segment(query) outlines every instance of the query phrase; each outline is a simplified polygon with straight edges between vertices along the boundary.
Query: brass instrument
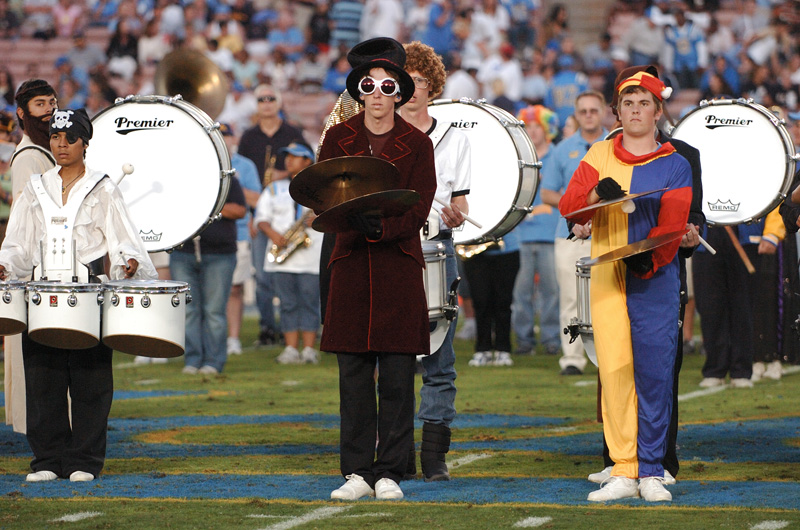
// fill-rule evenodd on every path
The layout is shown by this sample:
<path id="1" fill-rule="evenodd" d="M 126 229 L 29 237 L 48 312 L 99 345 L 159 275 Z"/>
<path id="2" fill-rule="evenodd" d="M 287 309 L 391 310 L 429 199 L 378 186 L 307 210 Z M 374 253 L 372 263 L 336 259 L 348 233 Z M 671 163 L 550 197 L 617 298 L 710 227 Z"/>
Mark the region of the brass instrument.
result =
<path id="1" fill-rule="evenodd" d="M 291 255 L 300 248 L 307 248 L 312 244 L 312 240 L 305 230 L 307 221 L 313 213 L 313 210 L 308 210 L 296 221 L 292 225 L 283 235 L 286 242 L 284 246 L 279 246 L 273 243 L 266 257 L 268 262 L 272 263 L 281 264 L 292 256 Z"/>
<path id="2" fill-rule="evenodd" d="M 154 77 L 155 93 L 160 95 L 169 96 L 181 95 L 183 99 L 195 105 L 207 113 L 212 120 L 222 112 L 229 89 L 229 83 L 225 74 L 217 65 L 202 53 L 189 49 L 180 49 L 167 54 L 159 63 Z"/>
<path id="3" fill-rule="evenodd" d="M 262 184 L 262 188 L 267 188 L 271 184 L 273 177 L 274 170 L 276 165 L 277 157 L 276 155 L 272 154 L 272 146 L 267 144 L 266 148 L 265 159 L 265 167 Z"/>

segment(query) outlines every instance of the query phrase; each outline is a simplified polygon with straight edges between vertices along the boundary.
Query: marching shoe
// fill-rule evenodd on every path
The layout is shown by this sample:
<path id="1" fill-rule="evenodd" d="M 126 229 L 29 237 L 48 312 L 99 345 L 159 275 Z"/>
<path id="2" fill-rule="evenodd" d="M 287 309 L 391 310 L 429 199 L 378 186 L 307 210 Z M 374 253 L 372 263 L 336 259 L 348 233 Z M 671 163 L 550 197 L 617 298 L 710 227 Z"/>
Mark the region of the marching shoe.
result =
<path id="1" fill-rule="evenodd" d="M 168 359 L 167 358 L 163 358 L 159 357 L 157 358 L 152 358 L 151 361 L 152 364 L 164 364 L 168 363 Z"/>
<path id="2" fill-rule="evenodd" d="M 766 365 L 762 362 L 754 362 L 752 367 L 752 371 L 751 380 L 755 382 L 760 380 L 764 376 L 766 369 Z"/>
<path id="3" fill-rule="evenodd" d="M 182 369 L 182 373 L 185 374 L 193 375 L 198 373 L 199 369 L 197 367 L 189 365 L 187 365 Z"/>
<path id="4" fill-rule="evenodd" d="M 215 375 L 219 373 L 219 371 L 215 368 L 209 365 L 205 365 L 198 369 L 197 373 L 207 375 Z"/>
<path id="5" fill-rule="evenodd" d="M 235 337 L 227 337 L 227 355 L 242 355 L 242 347 L 240 339 Z"/>
<path id="6" fill-rule="evenodd" d="M 569 365 L 560 371 L 560 375 L 564 376 L 583 375 L 583 374 L 582 370 L 577 367 L 572 365 Z"/>
<path id="7" fill-rule="evenodd" d="M 319 364 L 319 357 L 318 353 L 314 348 L 307 346 L 302 351 L 300 354 L 300 358 L 303 363 L 312 364 Z"/>
<path id="8" fill-rule="evenodd" d="M 375 489 L 375 495 L 378 500 L 397 500 L 403 498 L 403 493 L 398 484 L 394 480 L 387 478 L 382 478 L 376 482 Z"/>
<path id="9" fill-rule="evenodd" d="M 277 356 L 276 361 L 280 364 L 302 364 L 299 351 L 294 347 L 290 346 L 286 346 L 282 352 Z"/>
<path id="10" fill-rule="evenodd" d="M 342 486 L 331 493 L 331 499 L 344 500 L 357 500 L 366 496 L 375 496 L 375 492 L 364 480 L 360 475 L 354 474 L 346 475 L 347 482 Z"/>
<path id="11" fill-rule="evenodd" d="M 602 471 L 590 474 L 587 477 L 590 482 L 601 484 L 610 478 L 613 466 L 608 466 L 602 470 Z"/>
<path id="12" fill-rule="evenodd" d="M 664 487 L 664 477 L 645 477 L 640 479 L 638 488 L 640 496 L 645 500 L 650 502 L 671 501 L 672 497 L 671 493 Z"/>
<path id="13" fill-rule="evenodd" d="M 76 471 L 70 474 L 70 482 L 86 482 L 94 480 L 94 475 L 90 473 L 81 471 Z"/>
<path id="14" fill-rule="evenodd" d="M 676 479 L 669 471 L 665 469 L 664 472 L 664 484 L 667 485 L 673 485 L 677 483 Z"/>
<path id="15" fill-rule="evenodd" d="M 149 357 L 143 356 L 135 356 L 133 363 L 136 365 L 148 364 L 151 363 L 151 359 Z"/>
<path id="16" fill-rule="evenodd" d="M 780 360 L 776 360 L 767 365 L 765 372 L 763 373 L 763 377 L 775 380 L 780 380 L 782 376 L 782 365 Z"/>
<path id="17" fill-rule="evenodd" d="M 699 384 L 700 387 L 705 388 L 710 388 L 719 386 L 723 386 L 725 384 L 725 380 L 721 378 L 705 377 Z"/>
<path id="18" fill-rule="evenodd" d="M 468 363 L 469 366 L 486 366 L 492 364 L 492 352 L 475 352 L 472 359 Z"/>
<path id="19" fill-rule="evenodd" d="M 640 496 L 636 480 L 630 478 L 619 476 L 611 476 L 601 487 L 601 489 L 589 493 L 588 498 L 589 501 L 600 502 Z"/>
<path id="20" fill-rule="evenodd" d="M 47 470 L 43 470 L 31 473 L 26 476 L 26 482 L 38 482 L 51 481 L 57 479 L 58 477 L 54 472 Z"/>
<path id="21" fill-rule="evenodd" d="M 495 366 L 511 366 L 514 364 L 509 352 L 499 351 L 494 353 L 494 359 L 492 364 Z"/>
<path id="22" fill-rule="evenodd" d="M 730 384 L 731 388 L 753 388 L 754 385 L 750 378 L 732 378 Z"/>

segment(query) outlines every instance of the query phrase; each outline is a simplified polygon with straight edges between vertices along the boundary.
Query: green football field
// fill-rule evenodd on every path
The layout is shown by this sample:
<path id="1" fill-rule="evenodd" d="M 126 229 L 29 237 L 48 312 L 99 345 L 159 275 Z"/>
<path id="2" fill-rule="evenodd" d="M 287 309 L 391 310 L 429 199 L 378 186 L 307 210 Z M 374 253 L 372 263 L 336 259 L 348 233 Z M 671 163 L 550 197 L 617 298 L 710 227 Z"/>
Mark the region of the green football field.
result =
<path id="1" fill-rule="evenodd" d="M 232 356 L 221 376 L 183 375 L 181 357 L 160 365 L 134 365 L 131 355 L 115 354 L 115 399 L 109 424 L 108 458 L 103 475 L 93 482 L 75 484 L 62 480 L 37 485 L 24 482 L 31 455 L 24 437 L 0 426 L 0 528 L 240 528 L 244 529 L 333 528 L 640 528 L 701 528 L 772 529 L 800 527 L 800 374 L 791 366 L 781 381 L 759 381 L 753 389 L 699 389 L 703 356 L 687 355 L 681 375 L 679 453 L 681 469 L 671 503 L 649 504 L 639 498 L 598 505 L 585 500 L 594 487 L 585 476 L 601 469 L 601 426 L 596 423 L 596 371 L 593 366 L 582 376 L 560 376 L 556 356 L 516 356 L 513 367 L 468 367 L 473 345 L 457 340 L 458 397 L 449 462 L 453 481 L 427 484 L 421 479 L 401 483 L 406 498 L 399 502 L 368 500 L 345 503 L 329 501 L 330 491 L 342 483 L 338 460 L 338 381 L 335 357 L 324 354 L 319 365 L 283 366 L 274 361 L 281 348 L 246 348 L 242 356 Z M 244 345 L 253 344 L 256 332 L 255 320 L 247 317 L 242 337 Z"/>

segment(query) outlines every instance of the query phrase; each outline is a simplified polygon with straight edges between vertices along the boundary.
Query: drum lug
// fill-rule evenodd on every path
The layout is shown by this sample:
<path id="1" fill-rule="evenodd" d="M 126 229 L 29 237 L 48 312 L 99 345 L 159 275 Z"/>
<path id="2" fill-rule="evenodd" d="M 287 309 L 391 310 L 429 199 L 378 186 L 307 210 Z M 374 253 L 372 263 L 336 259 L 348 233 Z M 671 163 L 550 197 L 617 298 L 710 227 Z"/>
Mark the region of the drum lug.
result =
<path id="1" fill-rule="evenodd" d="M 225 180 L 231 178 L 236 175 L 236 170 L 234 169 L 230 169 L 226 170 L 221 170 L 220 174 L 220 178 L 221 180 Z"/>
<path id="2" fill-rule="evenodd" d="M 113 293 L 110 299 L 112 306 L 116 307 L 117 306 L 118 306 L 120 298 L 119 297 L 117 293 Z"/>
<path id="3" fill-rule="evenodd" d="M 75 307 L 77 304 L 77 298 L 73 291 L 67 298 L 67 302 L 70 308 L 71 307 Z"/>
<path id="4" fill-rule="evenodd" d="M 30 297 L 30 302 L 31 302 L 35 305 L 39 305 L 41 301 L 41 297 L 40 293 L 36 292 L 34 292 Z"/>
<path id="5" fill-rule="evenodd" d="M 10 292 L 7 290 L 3 293 L 2 298 L 4 303 L 9 304 L 10 304 L 12 300 L 12 296 Z"/>
<path id="6" fill-rule="evenodd" d="M 146 294 L 141 298 L 141 303 L 142 307 L 147 308 L 149 308 L 151 304 L 151 300 L 149 296 Z"/>
<path id="7" fill-rule="evenodd" d="M 519 169 L 530 168 L 541 169 L 543 165 L 541 161 L 537 161 L 533 163 L 529 163 L 522 160 L 518 160 L 518 163 Z"/>
<path id="8" fill-rule="evenodd" d="M 178 307 L 180 304 L 180 298 L 178 294 L 175 294 L 171 299 L 171 303 L 173 307 Z"/>
<path id="9" fill-rule="evenodd" d="M 187 292 L 186 297 L 185 295 L 185 300 L 186 304 L 191 303 L 192 299 L 192 298 L 191 294 Z"/>
<path id="10" fill-rule="evenodd" d="M 101 292 L 100 291 L 97 295 L 97 304 L 99 305 L 103 305 L 104 303 L 104 294 Z"/>

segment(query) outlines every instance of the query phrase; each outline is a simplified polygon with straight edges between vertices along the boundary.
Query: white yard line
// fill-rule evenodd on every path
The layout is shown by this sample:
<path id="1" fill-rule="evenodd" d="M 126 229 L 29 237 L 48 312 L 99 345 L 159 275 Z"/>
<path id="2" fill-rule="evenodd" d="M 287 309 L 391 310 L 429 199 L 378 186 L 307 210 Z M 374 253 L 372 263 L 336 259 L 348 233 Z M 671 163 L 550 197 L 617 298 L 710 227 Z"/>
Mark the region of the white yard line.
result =
<path id="1" fill-rule="evenodd" d="M 723 391 L 727 389 L 727 385 L 723 385 L 721 386 L 708 388 L 708 389 L 699 390 L 691 392 L 685 394 L 681 394 L 677 397 L 679 402 L 687 400 L 710 395 Z"/>
<path id="2" fill-rule="evenodd" d="M 749 527 L 753 530 L 779 530 L 785 528 L 789 526 L 789 521 L 777 520 L 768 520 Z"/>
<path id="3" fill-rule="evenodd" d="M 393 513 L 381 512 L 375 512 L 373 513 L 357 514 L 347 515 L 343 515 L 342 518 L 353 518 L 374 517 L 390 517 L 394 515 Z"/>
<path id="4" fill-rule="evenodd" d="M 553 519 L 550 517 L 528 517 L 530 518 L 523 519 L 515 523 L 514 527 L 528 528 L 539 527 L 545 524 L 550 523 Z"/>
<path id="5" fill-rule="evenodd" d="M 479 460 L 492 457 L 493 455 L 486 453 L 481 453 L 477 454 L 467 455 L 461 458 L 453 460 L 453 461 L 447 464 L 448 470 L 451 470 L 457 467 L 463 466 Z"/>
<path id="6" fill-rule="evenodd" d="M 65 515 L 59 518 L 49 521 L 52 522 L 76 522 L 92 518 L 103 515 L 103 512 L 80 512 L 78 513 Z"/>
<path id="7" fill-rule="evenodd" d="M 333 507 L 325 507 L 317 509 L 298 517 L 292 517 L 285 521 L 266 527 L 261 530 L 286 530 L 312 522 L 328 518 L 347 510 L 348 510 L 354 507 L 350 504 L 349 506 Z"/>
<path id="8" fill-rule="evenodd" d="M 153 385 L 157 384 L 161 382 L 161 380 L 157 379 L 148 379 L 144 380 L 136 381 L 133 383 L 136 385 L 144 386 Z"/>
<path id="9" fill-rule="evenodd" d="M 593 386 L 597 385 L 597 381 L 598 380 L 595 379 L 591 380 L 581 380 L 574 383 L 574 386 L 581 387 Z"/>

